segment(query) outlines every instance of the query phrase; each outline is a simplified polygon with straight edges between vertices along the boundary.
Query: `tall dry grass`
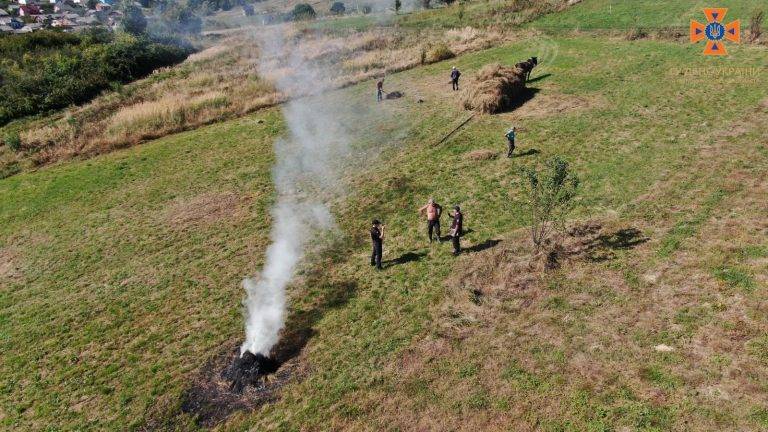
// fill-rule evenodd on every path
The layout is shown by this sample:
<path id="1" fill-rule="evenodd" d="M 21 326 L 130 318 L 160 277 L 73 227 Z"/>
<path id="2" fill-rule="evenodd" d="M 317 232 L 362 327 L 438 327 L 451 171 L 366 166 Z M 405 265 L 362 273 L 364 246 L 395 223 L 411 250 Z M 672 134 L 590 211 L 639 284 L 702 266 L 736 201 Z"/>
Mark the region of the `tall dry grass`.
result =
<path id="1" fill-rule="evenodd" d="M 287 77 L 296 74 L 282 57 L 260 58 L 257 39 L 250 29 L 231 33 L 211 46 L 190 56 L 185 62 L 172 68 L 161 69 L 144 79 L 126 86 L 118 91 L 106 93 L 83 106 L 71 108 L 56 116 L 30 122 L 21 136 L 26 156 L 35 166 L 77 156 L 91 156 L 214 122 L 243 115 L 284 101 L 285 97 L 275 91 L 271 83 L 276 77 L 258 76 L 258 62 L 269 62 L 270 68 Z M 299 46 L 308 60 L 328 66 L 339 72 L 329 78 L 333 86 L 343 87 L 373 78 L 415 67 L 423 63 L 423 54 L 428 52 L 427 63 L 467 52 L 482 49 L 511 39 L 513 34 L 491 29 L 466 28 L 447 30 L 408 30 L 392 27 L 328 34 L 306 31 L 292 24 L 286 24 L 290 40 Z"/>

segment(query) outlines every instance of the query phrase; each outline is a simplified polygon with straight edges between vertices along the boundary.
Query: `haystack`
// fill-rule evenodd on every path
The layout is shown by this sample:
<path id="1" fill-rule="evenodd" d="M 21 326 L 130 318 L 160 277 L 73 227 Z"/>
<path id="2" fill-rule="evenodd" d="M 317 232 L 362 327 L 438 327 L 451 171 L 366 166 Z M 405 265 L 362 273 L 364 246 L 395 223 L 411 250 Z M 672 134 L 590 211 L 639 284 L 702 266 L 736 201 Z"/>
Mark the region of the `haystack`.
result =
<path id="1" fill-rule="evenodd" d="M 483 67 L 470 81 L 464 91 L 461 101 L 465 109 L 472 110 L 482 113 L 494 114 L 505 111 L 514 106 L 515 102 L 523 95 L 526 89 L 525 84 L 525 74 L 521 69 L 497 64 L 490 64 Z"/>

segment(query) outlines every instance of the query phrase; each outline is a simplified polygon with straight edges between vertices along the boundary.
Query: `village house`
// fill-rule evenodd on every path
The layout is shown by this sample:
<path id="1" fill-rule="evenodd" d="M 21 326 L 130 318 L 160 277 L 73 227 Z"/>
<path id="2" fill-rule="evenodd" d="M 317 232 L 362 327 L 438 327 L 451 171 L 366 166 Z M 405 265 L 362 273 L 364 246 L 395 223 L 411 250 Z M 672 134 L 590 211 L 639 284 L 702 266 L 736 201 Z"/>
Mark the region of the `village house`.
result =
<path id="1" fill-rule="evenodd" d="M 19 8 L 19 16 L 29 16 L 40 15 L 41 11 L 39 6 L 32 4 L 28 4 L 30 5 L 24 5 Z"/>

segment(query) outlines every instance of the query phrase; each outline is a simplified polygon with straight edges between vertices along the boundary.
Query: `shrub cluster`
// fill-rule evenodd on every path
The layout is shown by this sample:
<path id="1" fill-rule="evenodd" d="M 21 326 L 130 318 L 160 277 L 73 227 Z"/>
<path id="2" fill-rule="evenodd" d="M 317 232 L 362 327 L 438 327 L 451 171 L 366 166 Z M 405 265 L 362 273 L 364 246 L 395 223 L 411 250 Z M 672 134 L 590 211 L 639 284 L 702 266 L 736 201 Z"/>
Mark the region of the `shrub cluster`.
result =
<path id="1" fill-rule="evenodd" d="M 103 31 L 96 31 L 79 35 L 50 31 L 41 31 L 28 34 L 0 38 L 0 126 L 21 117 L 43 113 L 88 101 L 105 89 L 146 76 L 156 68 L 173 65 L 185 59 L 191 52 L 191 47 L 153 41 L 145 36 L 135 36 L 124 33 L 116 35 Z"/>

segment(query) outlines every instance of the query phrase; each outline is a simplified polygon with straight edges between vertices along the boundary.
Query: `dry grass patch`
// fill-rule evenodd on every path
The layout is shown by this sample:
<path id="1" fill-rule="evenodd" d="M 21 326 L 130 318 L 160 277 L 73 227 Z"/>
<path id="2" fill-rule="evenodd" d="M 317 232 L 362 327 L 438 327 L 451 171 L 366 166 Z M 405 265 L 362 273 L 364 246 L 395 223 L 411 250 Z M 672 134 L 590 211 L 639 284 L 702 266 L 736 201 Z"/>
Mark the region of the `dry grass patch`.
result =
<path id="1" fill-rule="evenodd" d="M 468 160 L 475 161 L 479 161 L 492 160 L 498 158 L 498 152 L 486 149 L 480 149 L 478 150 L 474 150 L 464 154 L 464 158 Z"/>
<path id="2" fill-rule="evenodd" d="M 172 226 L 179 229 L 183 229 L 193 227 L 206 226 L 215 223 L 236 218 L 245 213 L 243 206 L 248 200 L 233 193 L 206 193 L 189 199 L 177 200 L 171 203 L 166 211 L 166 220 Z"/>
<path id="3" fill-rule="evenodd" d="M 589 99 L 578 96 L 547 92 L 542 92 L 534 98 L 526 102 L 524 106 L 511 112 L 501 114 L 502 118 L 507 118 L 511 120 L 520 119 L 531 119 L 544 118 L 565 113 L 588 110 L 597 107 L 604 106 L 603 102 L 598 99 Z"/>
<path id="4" fill-rule="evenodd" d="M 21 269 L 18 263 L 18 256 L 11 248 L 0 248 L 0 280 L 5 279 L 15 279 L 21 277 Z"/>

